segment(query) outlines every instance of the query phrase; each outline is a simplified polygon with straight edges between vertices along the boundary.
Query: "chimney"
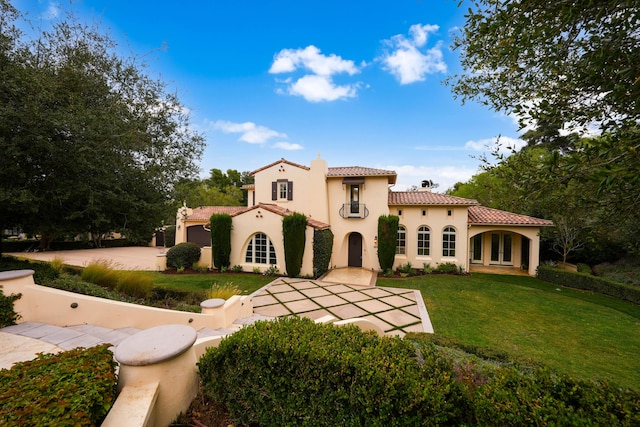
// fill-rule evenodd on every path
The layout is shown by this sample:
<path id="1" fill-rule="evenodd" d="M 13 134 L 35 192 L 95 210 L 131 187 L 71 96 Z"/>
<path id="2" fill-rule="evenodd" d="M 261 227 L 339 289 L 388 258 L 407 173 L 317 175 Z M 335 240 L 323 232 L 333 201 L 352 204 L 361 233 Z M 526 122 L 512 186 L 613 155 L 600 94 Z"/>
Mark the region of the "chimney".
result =
<path id="1" fill-rule="evenodd" d="M 423 192 L 431 192 L 432 186 L 433 188 L 433 182 L 430 180 L 424 180 L 421 182 L 421 186 L 418 189 L 418 191 Z"/>

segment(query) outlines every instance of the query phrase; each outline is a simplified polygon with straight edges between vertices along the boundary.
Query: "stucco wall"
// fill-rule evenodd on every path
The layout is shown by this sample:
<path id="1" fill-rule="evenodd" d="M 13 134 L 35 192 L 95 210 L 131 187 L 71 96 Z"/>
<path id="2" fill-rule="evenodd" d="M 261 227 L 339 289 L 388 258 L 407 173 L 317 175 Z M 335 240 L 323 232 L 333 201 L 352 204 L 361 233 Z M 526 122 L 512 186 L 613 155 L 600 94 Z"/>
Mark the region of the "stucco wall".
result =
<path id="1" fill-rule="evenodd" d="M 394 264 L 394 268 L 409 262 L 416 268 L 422 268 L 423 264 L 428 264 L 435 268 L 440 263 L 452 262 L 468 270 L 468 249 L 467 226 L 468 215 L 466 206 L 392 206 L 389 213 L 400 217 L 399 225 L 406 227 L 406 255 L 396 255 Z M 430 228 L 430 256 L 417 256 L 417 240 L 418 230 L 422 225 Z M 455 249 L 455 257 L 443 257 L 443 230 L 449 226 L 454 228 L 456 232 Z M 451 210 L 451 217 L 447 214 Z M 424 210 L 427 215 L 422 215 Z M 397 215 L 401 209 L 401 215 Z"/>

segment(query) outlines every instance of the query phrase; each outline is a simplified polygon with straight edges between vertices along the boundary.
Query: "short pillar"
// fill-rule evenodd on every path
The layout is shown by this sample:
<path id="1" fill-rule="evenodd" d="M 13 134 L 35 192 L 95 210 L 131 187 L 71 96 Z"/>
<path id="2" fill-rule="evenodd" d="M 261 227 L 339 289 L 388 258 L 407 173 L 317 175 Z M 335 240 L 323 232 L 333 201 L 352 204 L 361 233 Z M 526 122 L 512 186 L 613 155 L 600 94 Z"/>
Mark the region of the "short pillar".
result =
<path id="1" fill-rule="evenodd" d="M 167 254 L 163 253 L 162 254 L 158 254 L 156 257 L 156 267 L 157 271 L 161 272 L 166 270 L 167 268 L 167 262 L 166 255 Z"/>
<path id="2" fill-rule="evenodd" d="M 115 351 L 115 358 L 120 364 L 118 384 L 118 392 L 127 386 L 137 386 L 158 382 L 158 397 L 152 412 L 153 425 L 162 426 L 169 425 L 182 412 L 186 411 L 197 394 L 198 382 L 195 351 L 193 345 L 197 337 L 196 331 L 191 327 L 183 325 L 164 325 L 145 330 L 129 337 L 119 344 Z"/>
<path id="3" fill-rule="evenodd" d="M 224 310 L 224 305 L 226 301 L 221 298 L 215 298 L 211 299 L 208 299 L 200 303 L 202 314 L 216 314 Z"/>

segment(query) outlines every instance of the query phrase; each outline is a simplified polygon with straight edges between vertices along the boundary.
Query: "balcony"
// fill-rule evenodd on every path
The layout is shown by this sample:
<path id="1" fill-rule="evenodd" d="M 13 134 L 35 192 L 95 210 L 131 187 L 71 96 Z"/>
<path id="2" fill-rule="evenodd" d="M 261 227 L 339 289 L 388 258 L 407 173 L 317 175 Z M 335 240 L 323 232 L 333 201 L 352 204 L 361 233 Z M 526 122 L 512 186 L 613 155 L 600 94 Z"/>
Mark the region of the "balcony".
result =
<path id="1" fill-rule="evenodd" d="M 370 214 L 364 203 L 358 203 L 352 202 L 354 203 L 349 203 L 343 204 L 340 209 L 339 213 L 342 218 L 365 218 Z"/>

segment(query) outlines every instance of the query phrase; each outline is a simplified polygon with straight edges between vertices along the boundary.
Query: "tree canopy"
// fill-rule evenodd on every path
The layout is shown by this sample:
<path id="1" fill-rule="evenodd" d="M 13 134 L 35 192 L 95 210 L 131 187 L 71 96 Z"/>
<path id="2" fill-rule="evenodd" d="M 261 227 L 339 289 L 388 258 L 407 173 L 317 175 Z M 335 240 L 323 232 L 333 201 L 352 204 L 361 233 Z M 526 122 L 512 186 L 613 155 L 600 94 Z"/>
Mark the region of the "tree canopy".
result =
<path id="1" fill-rule="evenodd" d="M 149 76 L 144 65 L 137 58 L 119 56 L 116 43 L 95 24 L 86 26 L 70 14 L 30 38 L 19 32 L 16 23 L 22 16 L 5 0 L 0 0 L 1 15 L 0 24 L 0 148 L 2 152 L 0 170 L 0 228 L 17 225 L 29 233 L 42 235 L 45 242 L 48 238 L 87 233 L 98 235 L 110 231 L 121 231 L 131 238 L 148 239 L 165 217 L 166 203 L 175 184 L 183 179 L 195 176 L 198 170 L 198 162 L 204 147 L 204 137 L 191 130 L 188 114 L 176 95 L 167 91 L 164 83 Z"/>
<path id="2" fill-rule="evenodd" d="M 447 83 L 462 101 L 476 100 L 497 111 L 516 116 L 523 128 L 532 128 L 521 137 L 529 144 L 525 149 L 508 157 L 497 155 L 498 165 L 473 178 L 468 184 L 458 184 L 452 193 L 475 198 L 489 205 L 526 214 L 545 217 L 579 230 L 577 238 L 587 243 L 585 251 L 614 246 L 623 251 L 639 251 L 640 206 L 640 4 L 634 0 L 562 0 L 551 2 L 540 0 L 471 0 L 464 27 L 452 46 L 461 53 L 462 72 L 447 79 Z"/>

